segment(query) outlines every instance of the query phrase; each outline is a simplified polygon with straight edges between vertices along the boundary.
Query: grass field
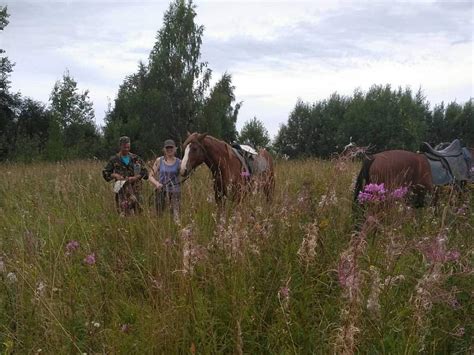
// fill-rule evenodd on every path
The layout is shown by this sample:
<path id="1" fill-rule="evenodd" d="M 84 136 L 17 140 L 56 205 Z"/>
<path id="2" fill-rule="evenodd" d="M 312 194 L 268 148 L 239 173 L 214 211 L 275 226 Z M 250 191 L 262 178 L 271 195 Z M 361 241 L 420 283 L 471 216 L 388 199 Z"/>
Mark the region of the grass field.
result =
<path id="1" fill-rule="evenodd" d="M 473 271 L 474 199 L 472 191 L 461 199 L 450 199 L 447 190 L 437 208 L 413 209 L 398 201 L 375 203 L 368 206 L 359 233 L 354 230 L 351 214 L 352 182 L 359 167 L 356 163 L 310 160 L 277 162 L 275 199 L 269 206 L 259 194 L 250 196 L 241 206 L 228 205 L 219 214 L 214 203 L 208 171 L 202 167 L 183 187 L 181 226 L 175 225 L 169 215 L 157 218 L 148 202 L 153 191 L 147 182 L 144 192 L 145 207 L 142 215 L 120 219 L 114 208 L 112 187 L 101 178 L 102 163 L 81 161 L 62 164 L 2 165 L 0 192 L 0 347 L 2 353 L 122 353 L 126 354 L 223 353 L 272 354 L 385 353 L 389 354 L 434 353 L 473 353 Z"/>

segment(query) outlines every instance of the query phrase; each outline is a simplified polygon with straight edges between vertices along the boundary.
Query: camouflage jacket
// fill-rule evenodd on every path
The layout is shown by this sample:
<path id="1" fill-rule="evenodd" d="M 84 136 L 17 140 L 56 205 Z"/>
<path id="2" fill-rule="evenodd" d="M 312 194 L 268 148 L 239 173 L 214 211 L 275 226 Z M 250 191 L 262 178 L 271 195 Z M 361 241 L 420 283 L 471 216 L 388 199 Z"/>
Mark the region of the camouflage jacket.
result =
<path id="1" fill-rule="evenodd" d="M 112 156 L 102 172 L 103 178 L 107 181 L 113 180 L 111 175 L 114 173 L 120 174 L 124 177 L 131 177 L 137 175 L 141 175 L 142 179 L 148 179 L 148 171 L 143 160 L 138 156 L 129 152 L 130 160 L 128 165 L 124 164 L 121 159 L 119 153 L 115 154 L 117 155 Z"/>

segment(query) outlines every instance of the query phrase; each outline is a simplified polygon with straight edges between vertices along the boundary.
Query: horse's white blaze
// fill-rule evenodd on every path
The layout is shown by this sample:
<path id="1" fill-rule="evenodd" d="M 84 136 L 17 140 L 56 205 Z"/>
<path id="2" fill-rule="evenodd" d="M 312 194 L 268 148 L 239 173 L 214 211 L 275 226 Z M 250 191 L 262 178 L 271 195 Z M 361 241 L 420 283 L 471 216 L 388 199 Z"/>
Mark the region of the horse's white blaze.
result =
<path id="1" fill-rule="evenodd" d="M 185 149 L 184 156 L 181 163 L 180 174 L 183 175 L 186 171 L 188 161 L 189 157 L 190 145 L 188 144 Z"/>

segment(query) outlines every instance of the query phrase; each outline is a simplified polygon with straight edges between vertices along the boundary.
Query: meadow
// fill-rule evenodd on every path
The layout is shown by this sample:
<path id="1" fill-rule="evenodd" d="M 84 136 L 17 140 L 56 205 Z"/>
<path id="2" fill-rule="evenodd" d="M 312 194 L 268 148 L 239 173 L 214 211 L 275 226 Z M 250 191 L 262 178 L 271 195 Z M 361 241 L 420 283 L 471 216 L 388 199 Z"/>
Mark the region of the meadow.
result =
<path id="1" fill-rule="evenodd" d="M 273 354 L 384 353 L 388 354 L 437 353 L 473 353 L 473 269 L 474 199 L 472 191 L 459 198 L 446 189 L 437 207 L 413 209 L 401 199 L 368 203 L 365 211 L 359 211 L 359 228 L 355 229 L 352 213 L 352 188 L 360 164 L 342 160 L 276 161 L 276 189 L 273 203 L 268 204 L 259 193 L 252 194 L 240 205 L 227 204 L 222 212 L 216 209 L 209 172 L 203 166 L 183 186 L 181 222 L 175 225 L 170 215 L 156 216 L 150 203 L 152 190 L 148 182 L 144 186 L 144 212 L 138 216 L 121 219 L 115 211 L 112 187 L 101 178 L 102 161 L 82 161 L 63 163 L 1 164 L 0 206 L 0 349 L 4 354 L 121 353 L 127 354 L 222 353 Z"/>

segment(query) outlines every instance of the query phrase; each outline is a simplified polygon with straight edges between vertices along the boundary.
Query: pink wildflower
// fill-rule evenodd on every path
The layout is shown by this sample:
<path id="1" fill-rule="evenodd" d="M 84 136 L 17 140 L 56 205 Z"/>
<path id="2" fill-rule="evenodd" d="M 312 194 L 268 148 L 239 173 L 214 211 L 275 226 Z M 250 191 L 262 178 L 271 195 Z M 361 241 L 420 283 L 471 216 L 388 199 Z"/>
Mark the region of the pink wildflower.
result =
<path id="1" fill-rule="evenodd" d="M 95 253 L 94 253 L 87 255 L 84 259 L 84 261 L 86 264 L 91 266 L 95 264 L 96 262 L 96 258 Z"/>
<path id="2" fill-rule="evenodd" d="M 406 187 L 401 187 L 396 189 L 391 193 L 391 197 L 395 199 L 403 199 L 406 195 L 408 191 L 408 188 Z"/>
<path id="3" fill-rule="evenodd" d="M 279 293 L 280 297 L 286 299 L 290 298 L 289 297 L 290 291 L 288 287 L 287 286 L 283 286 L 285 287 L 280 288 Z"/>
<path id="4" fill-rule="evenodd" d="M 436 238 L 429 243 L 422 244 L 420 249 L 425 257 L 431 264 L 448 262 L 449 261 L 457 261 L 460 257 L 460 252 L 456 250 L 452 250 L 448 251 L 446 247 L 447 235 L 444 233 L 440 233 Z"/>
<path id="5" fill-rule="evenodd" d="M 65 248 L 66 250 L 65 254 L 67 255 L 71 255 L 72 253 L 78 249 L 79 249 L 80 245 L 78 241 L 72 240 L 67 243 Z"/>
<path id="6" fill-rule="evenodd" d="M 383 183 L 379 184 L 372 183 L 365 186 L 364 191 L 360 192 L 358 197 L 358 201 L 361 203 L 372 202 L 384 201 L 386 196 L 387 191 L 385 188 Z"/>

